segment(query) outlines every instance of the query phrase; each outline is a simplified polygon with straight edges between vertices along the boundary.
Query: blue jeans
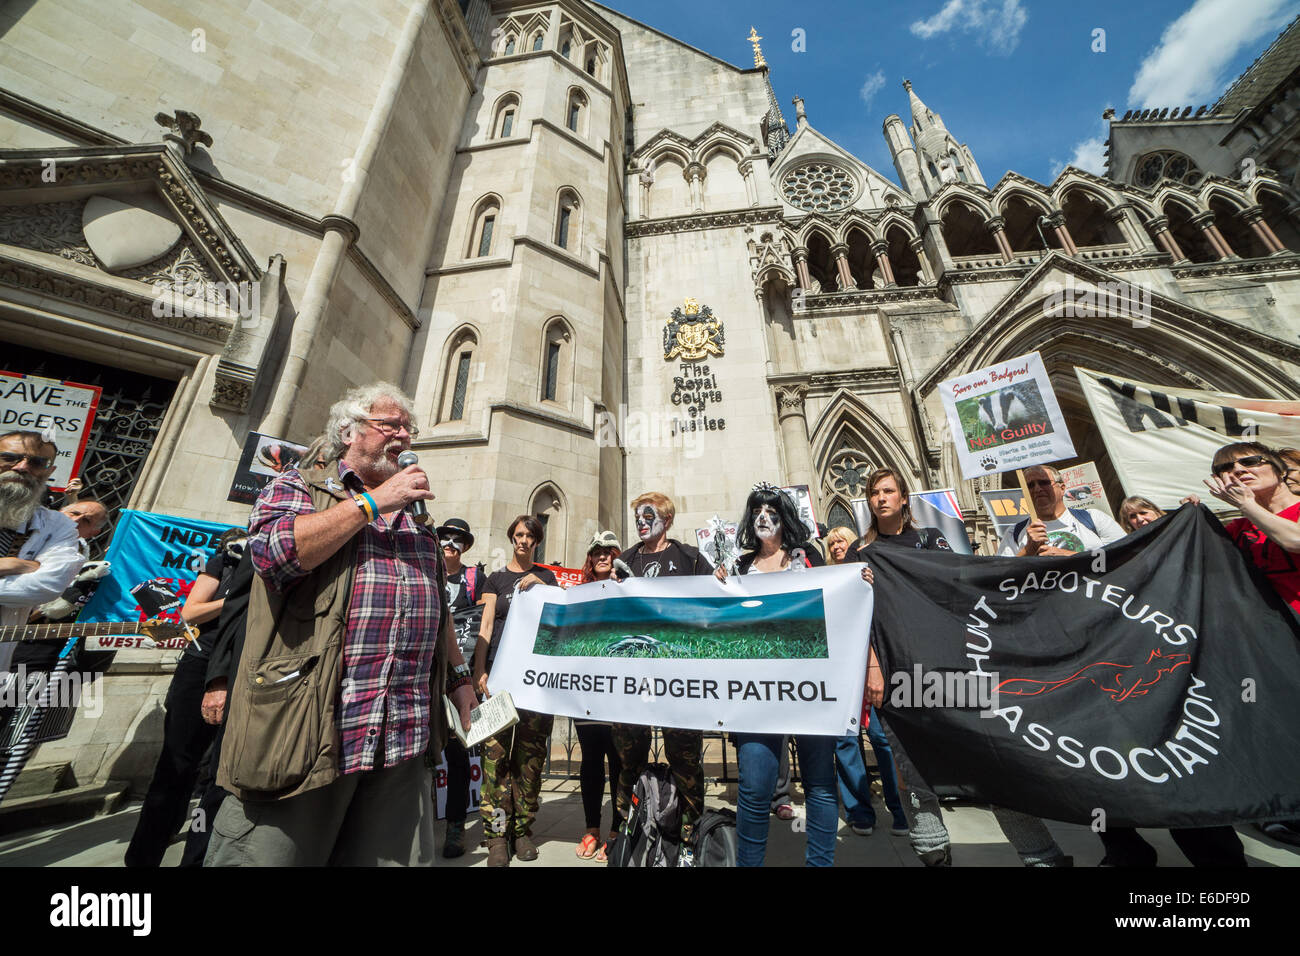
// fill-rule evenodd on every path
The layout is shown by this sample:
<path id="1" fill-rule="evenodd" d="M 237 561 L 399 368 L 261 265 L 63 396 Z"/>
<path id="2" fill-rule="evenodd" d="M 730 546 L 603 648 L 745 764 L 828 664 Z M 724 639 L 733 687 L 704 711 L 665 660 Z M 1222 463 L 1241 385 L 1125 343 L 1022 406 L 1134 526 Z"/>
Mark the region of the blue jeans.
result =
<path id="1" fill-rule="evenodd" d="M 871 775 L 866 767 L 858 733 L 852 733 L 836 740 L 835 752 L 839 781 L 839 791 L 844 806 L 846 820 L 851 824 L 875 827 L 876 815 L 872 804 L 870 791 Z M 907 827 L 907 820 L 900 798 L 891 747 L 878 717 L 872 707 L 867 733 L 881 775 L 883 798 L 896 826 Z"/>
<path id="2" fill-rule="evenodd" d="M 771 800 L 776 786 L 782 736 L 777 734 L 737 734 L 732 736 L 737 749 L 739 774 L 737 825 L 737 866 L 761 866 L 764 860 L 771 810 Z M 799 735 L 795 739 L 806 800 L 806 866 L 833 866 L 838 818 L 833 757 L 835 738 Z"/>

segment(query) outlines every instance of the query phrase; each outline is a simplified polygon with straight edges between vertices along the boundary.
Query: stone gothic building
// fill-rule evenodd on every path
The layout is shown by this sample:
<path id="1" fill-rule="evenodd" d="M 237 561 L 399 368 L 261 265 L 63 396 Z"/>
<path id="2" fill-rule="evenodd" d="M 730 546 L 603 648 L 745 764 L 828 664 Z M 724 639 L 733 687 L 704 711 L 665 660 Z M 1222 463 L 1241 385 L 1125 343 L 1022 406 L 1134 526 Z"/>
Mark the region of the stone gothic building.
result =
<path id="1" fill-rule="evenodd" d="M 245 436 L 252 430 L 304 443 L 321 428 L 327 408 L 347 386 L 380 378 L 402 383 L 415 398 L 421 432 L 414 446 L 434 478 L 436 515 L 466 517 L 479 539 L 472 557 L 492 564 L 516 513 L 546 518 L 545 559 L 575 566 L 597 528 L 631 541 L 629 499 L 659 489 L 677 500 L 676 534 L 687 539 L 714 514 L 736 518 L 754 481 L 809 485 L 821 521 L 847 525 L 869 469 L 888 464 L 920 488 L 955 488 L 976 539 L 988 537 L 974 482 L 961 481 L 936 389 L 940 380 L 1033 350 L 1043 353 L 1081 460 L 1097 460 L 1112 503 L 1122 494 L 1072 372 L 1081 365 L 1140 380 L 1270 398 L 1300 398 L 1297 37 L 1289 29 L 1212 109 L 1144 111 L 1112 120 L 1108 176 L 1067 168 L 1048 184 L 1010 172 L 991 182 L 961 138 L 961 118 L 934 111 L 946 91 L 905 81 L 900 114 L 881 117 L 895 169 L 874 170 L 816 129 L 816 90 L 796 102 L 790 129 L 753 32 L 753 66 L 732 64 L 589 0 L 337 0 L 303 21 L 285 4 L 208 0 L 175 7 L 87 0 L 36 0 L 0 14 L 0 331 L 7 369 L 102 385 L 105 401 L 86 456 L 85 476 L 113 506 L 242 523 L 248 508 L 225 500 Z M 147 776 L 155 694 L 166 684 L 149 652 L 121 654 L 104 719 L 66 742 L 80 780 Z M 1150 314 L 1051 315 L 1053 292 L 1120 282 L 1149 291 Z"/>

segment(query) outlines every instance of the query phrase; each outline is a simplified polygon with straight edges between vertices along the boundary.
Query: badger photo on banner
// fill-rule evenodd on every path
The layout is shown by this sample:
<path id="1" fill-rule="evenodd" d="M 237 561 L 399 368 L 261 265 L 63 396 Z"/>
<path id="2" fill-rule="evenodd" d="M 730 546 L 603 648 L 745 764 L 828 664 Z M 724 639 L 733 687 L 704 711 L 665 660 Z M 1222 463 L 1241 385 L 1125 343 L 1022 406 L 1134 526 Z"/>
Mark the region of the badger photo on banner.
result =
<path id="1" fill-rule="evenodd" d="M 489 681 L 491 692 L 509 691 L 519 709 L 600 720 L 695 729 L 841 736 L 858 725 L 867 658 L 873 593 L 855 565 L 777 574 L 731 576 L 724 584 L 711 576 L 632 578 L 622 583 L 596 582 L 566 589 L 536 585 L 515 597 Z"/>
<path id="2" fill-rule="evenodd" d="M 1094 553 L 1058 558 L 965 558 L 941 552 L 892 548 L 875 550 L 876 590 L 876 646 L 886 677 L 885 706 L 878 709 L 921 775 L 942 796 L 960 796 L 1055 820 L 1112 827 L 1194 827 L 1300 817 L 1300 622 L 1264 577 L 1243 558 L 1209 510 L 1187 506 Z"/>
<path id="3" fill-rule="evenodd" d="M 966 479 L 1074 458 L 1075 450 L 1039 352 L 1034 352 L 939 383 L 938 389 L 956 445 L 962 476 Z"/>
<path id="4" fill-rule="evenodd" d="M 1300 402 L 1251 399 L 1212 391 L 1172 388 L 1133 381 L 1078 367 L 1076 373 L 1095 422 L 1126 494 L 1145 496 L 1163 509 L 1173 509 L 1188 493 L 1198 493 L 1208 507 L 1217 511 L 1231 510 L 1229 505 L 1206 494 L 1202 480 L 1209 476 L 1214 451 L 1228 443 L 1257 441 L 1274 448 L 1300 446 Z"/>

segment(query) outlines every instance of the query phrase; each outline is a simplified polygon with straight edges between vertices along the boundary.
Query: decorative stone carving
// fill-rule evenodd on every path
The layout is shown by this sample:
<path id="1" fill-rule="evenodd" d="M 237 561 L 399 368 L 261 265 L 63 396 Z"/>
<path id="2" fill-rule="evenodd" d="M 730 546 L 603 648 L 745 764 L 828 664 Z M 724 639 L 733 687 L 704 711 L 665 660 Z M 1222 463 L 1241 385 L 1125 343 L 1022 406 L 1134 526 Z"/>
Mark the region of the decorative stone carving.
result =
<path id="1" fill-rule="evenodd" d="M 783 198 L 792 205 L 811 212 L 829 212 L 844 209 L 851 205 L 860 193 L 859 184 L 848 170 L 838 165 L 821 161 L 802 164 L 787 172 L 782 177 L 781 190 Z"/>
<path id="2" fill-rule="evenodd" d="M 160 112 L 155 115 L 155 122 L 169 131 L 163 134 L 163 140 L 183 157 L 189 156 L 196 144 L 211 148 L 213 140 L 209 133 L 201 131 L 201 121 L 197 114 L 183 110 L 176 110 L 171 114 Z"/>
<path id="3" fill-rule="evenodd" d="M 107 271 L 115 273 L 151 262 L 164 254 L 175 245 L 181 234 L 181 228 L 153 196 L 143 195 L 119 199 L 97 194 L 86 202 L 82 212 L 82 227 L 87 243 Z"/>
<path id="4" fill-rule="evenodd" d="M 214 285 L 216 280 L 207 266 L 197 255 L 192 243 L 186 240 L 165 261 L 153 262 L 122 273 L 123 277 L 136 279 L 157 288 L 163 287 L 189 298 L 200 298 L 206 302 L 221 306 L 229 304 Z"/>
<path id="5" fill-rule="evenodd" d="M 804 413 L 804 406 L 807 389 L 807 385 L 799 384 L 777 386 L 775 392 L 778 408 L 778 417 L 782 419 L 795 415 L 802 417 Z"/>
<path id="6" fill-rule="evenodd" d="M 83 200 L 72 201 L 0 206 L 0 242 L 48 253 L 89 266 L 98 267 L 81 227 Z"/>

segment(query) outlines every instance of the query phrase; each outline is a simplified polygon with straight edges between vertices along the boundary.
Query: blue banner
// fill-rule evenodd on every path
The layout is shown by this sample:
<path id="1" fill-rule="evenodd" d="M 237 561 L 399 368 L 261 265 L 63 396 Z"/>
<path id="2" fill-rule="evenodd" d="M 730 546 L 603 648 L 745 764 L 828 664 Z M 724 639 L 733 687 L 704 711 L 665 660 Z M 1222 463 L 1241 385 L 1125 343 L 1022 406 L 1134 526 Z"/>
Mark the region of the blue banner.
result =
<path id="1" fill-rule="evenodd" d="M 184 600 L 198 575 L 214 552 L 220 537 L 231 525 L 195 519 L 184 518 L 127 509 L 120 512 L 109 548 L 105 556 L 111 565 L 111 574 L 101 581 L 94 595 L 78 617 L 81 622 L 137 621 L 148 619 L 129 591 L 145 580 L 161 579 Z M 179 620 L 179 614 L 170 614 L 163 617 Z"/>

